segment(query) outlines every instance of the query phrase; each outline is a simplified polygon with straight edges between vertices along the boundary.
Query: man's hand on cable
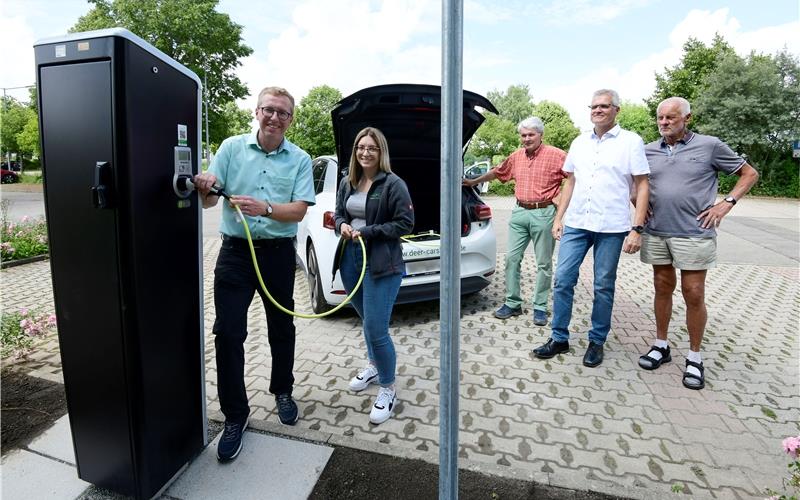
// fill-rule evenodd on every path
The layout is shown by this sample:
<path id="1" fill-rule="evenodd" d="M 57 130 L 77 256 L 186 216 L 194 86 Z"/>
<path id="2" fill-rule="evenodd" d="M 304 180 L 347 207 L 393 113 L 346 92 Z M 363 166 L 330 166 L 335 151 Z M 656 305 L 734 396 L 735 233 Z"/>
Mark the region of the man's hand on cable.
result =
<path id="1" fill-rule="evenodd" d="M 267 202 L 250 196 L 239 195 L 235 195 L 230 197 L 230 203 L 232 207 L 238 205 L 243 214 L 250 216 L 263 216 L 266 214 L 267 206 Z"/>
<path id="2" fill-rule="evenodd" d="M 207 173 L 195 175 L 192 181 L 194 185 L 196 190 L 203 196 L 207 196 L 216 183 L 217 179 L 213 174 Z"/>

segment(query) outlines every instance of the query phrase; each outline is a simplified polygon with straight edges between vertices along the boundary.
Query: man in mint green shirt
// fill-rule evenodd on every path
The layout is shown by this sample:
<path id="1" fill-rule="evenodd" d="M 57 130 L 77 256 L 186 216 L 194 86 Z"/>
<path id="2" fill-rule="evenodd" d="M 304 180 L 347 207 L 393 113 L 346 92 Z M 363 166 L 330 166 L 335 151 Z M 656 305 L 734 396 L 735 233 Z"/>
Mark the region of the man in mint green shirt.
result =
<path id="1" fill-rule="evenodd" d="M 286 90 L 278 87 L 267 87 L 260 92 L 256 112 L 260 127 L 256 132 L 228 138 L 222 143 L 207 173 L 195 176 L 194 183 L 202 198 L 204 208 L 215 206 L 220 199 L 214 188 L 222 190 L 230 196 L 230 203 L 224 202 L 221 231 L 223 241 L 216 264 L 214 285 L 216 317 L 214 325 L 219 401 L 225 420 L 225 429 L 218 445 L 218 459 L 223 462 L 235 459 L 241 450 L 243 436 L 250 410 L 244 380 L 244 342 L 247 336 L 247 312 L 256 291 L 260 294 L 266 311 L 269 343 L 272 357 L 270 392 L 275 395 L 279 419 L 284 425 L 294 425 L 298 419 L 298 408 L 292 398 L 295 331 L 292 317 L 276 308 L 266 297 L 259 285 L 252 261 L 243 224 L 232 205 L 238 205 L 250 230 L 263 279 L 273 298 L 285 308 L 294 310 L 295 238 L 298 223 L 315 200 L 310 156 L 284 137 L 293 117 L 294 99 Z"/>

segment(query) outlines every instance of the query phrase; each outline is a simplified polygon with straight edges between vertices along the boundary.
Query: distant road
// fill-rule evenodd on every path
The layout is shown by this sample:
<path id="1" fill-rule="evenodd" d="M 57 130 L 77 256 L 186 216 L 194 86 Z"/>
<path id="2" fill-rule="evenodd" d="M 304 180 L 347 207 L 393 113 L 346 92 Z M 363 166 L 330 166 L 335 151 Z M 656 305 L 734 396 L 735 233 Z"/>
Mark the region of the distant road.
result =
<path id="1" fill-rule="evenodd" d="M 720 263 L 747 264 L 794 267 L 800 265 L 800 201 L 796 200 L 757 198 L 748 197 L 740 201 L 718 230 L 718 253 Z M 40 191 L 28 192 L 18 190 L 24 187 L 12 185 L 0 187 L 0 198 L 10 201 L 9 216 L 15 221 L 25 216 L 34 217 L 44 217 L 43 195 Z M 507 251 L 507 226 L 514 203 L 514 197 L 496 197 L 486 196 L 485 200 L 493 209 L 493 224 L 497 237 L 497 249 L 500 254 Z M 217 207 L 203 211 L 203 238 L 217 238 L 221 214 L 221 203 Z M 638 255 L 630 256 L 623 254 L 623 258 L 633 258 L 638 259 Z"/>

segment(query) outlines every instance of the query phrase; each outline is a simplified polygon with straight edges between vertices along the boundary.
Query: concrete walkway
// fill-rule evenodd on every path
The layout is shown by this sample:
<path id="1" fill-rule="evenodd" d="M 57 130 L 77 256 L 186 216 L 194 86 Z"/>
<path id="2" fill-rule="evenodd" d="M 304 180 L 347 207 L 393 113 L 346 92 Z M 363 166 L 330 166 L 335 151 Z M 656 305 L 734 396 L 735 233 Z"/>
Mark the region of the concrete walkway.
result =
<path id="1" fill-rule="evenodd" d="M 534 359 L 529 350 L 548 339 L 549 329 L 532 325 L 531 314 L 500 321 L 490 315 L 503 297 L 503 253 L 490 288 L 462 299 L 461 344 L 460 457 L 462 467 L 565 487 L 642 498 L 675 498 L 674 487 L 692 498 L 763 498 L 765 487 L 779 488 L 789 463 L 779 444 L 787 436 L 800 434 L 800 293 L 797 258 L 788 266 L 723 263 L 709 274 L 707 289 L 709 318 L 704 351 L 707 385 L 703 391 L 684 390 L 680 380 L 688 347 L 683 301 L 677 293 L 670 337 L 674 361 L 651 373 L 637 368 L 636 360 L 654 340 L 651 270 L 633 258 L 624 258 L 620 265 L 612 327 L 603 364 L 594 370 L 581 366 L 591 308 L 591 261 L 585 263 L 576 293 L 570 353 L 545 361 Z M 265 450 L 284 445 L 305 458 L 307 441 L 319 452 L 321 466 L 309 463 L 308 468 L 322 470 L 328 445 L 345 446 L 437 462 L 439 432 L 439 322 L 437 302 L 397 306 L 390 329 L 398 352 L 398 405 L 395 417 L 378 427 L 368 424 L 368 411 L 376 392 L 375 386 L 360 394 L 350 393 L 346 383 L 364 363 L 365 348 L 358 320 L 351 311 L 327 319 L 297 320 L 296 396 L 302 416 L 295 428 L 278 425 L 273 398 L 267 391 L 270 361 L 263 307 L 257 301 L 250 310 L 246 376 L 253 413 L 250 418 L 254 429 L 290 438 L 281 444 L 262 434 L 247 433 L 246 454 L 233 463 L 244 470 L 256 466 L 263 477 Z M 14 305 L 53 308 L 48 261 L 2 270 L 3 295 L 16 298 Z M 173 498 L 201 498 L 186 488 L 206 477 L 232 472 L 207 457 L 215 451 L 213 443 L 166 494 Z M 41 343 L 24 367 L 33 375 L 61 382 L 58 344 L 53 336 Z M 42 498 L 32 490 L 5 490 L 19 474 L 28 489 L 38 482 L 15 465 L 17 453 L 3 460 L 3 498 Z M 212 338 L 206 344 L 209 417 L 219 420 Z M 310 311 L 306 281 L 298 272 L 295 296 L 298 311 Z M 783 202 L 782 206 L 785 229 L 797 231 L 797 202 Z M 206 332 L 214 321 L 212 273 L 206 273 Z M 530 296 L 535 271 L 529 256 L 523 263 L 523 294 Z M 54 492 L 49 498 L 74 498 L 82 492 L 45 480 Z M 205 240 L 205 269 L 213 269 L 219 240 Z M 37 461 L 48 460 L 69 467 L 70 461 L 32 449 Z M 209 482 L 202 487 L 208 498 L 229 496 Z M 797 239 L 782 253 L 797 255 Z M 43 462 L 26 470 L 47 470 Z"/>

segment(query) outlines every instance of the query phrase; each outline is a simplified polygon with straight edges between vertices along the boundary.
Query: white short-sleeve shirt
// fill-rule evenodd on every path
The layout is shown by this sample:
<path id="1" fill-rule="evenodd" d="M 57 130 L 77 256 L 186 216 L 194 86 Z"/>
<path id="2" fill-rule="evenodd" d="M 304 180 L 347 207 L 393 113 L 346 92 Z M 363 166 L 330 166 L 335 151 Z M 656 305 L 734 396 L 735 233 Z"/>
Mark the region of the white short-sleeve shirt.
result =
<path id="1" fill-rule="evenodd" d="M 631 228 L 630 198 L 633 185 L 633 176 L 650 174 L 642 139 L 635 133 L 622 129 L 618 124 L 601 137 L 597 137 L 594 131 L 581 134 L 572 143 L 563 167 L 563 171 L 572 173 L 575 177 L 575 186 L 564 219 L 564 224 L 570 227 L 605 233 L 620 232 L 628 232 Z"/>

